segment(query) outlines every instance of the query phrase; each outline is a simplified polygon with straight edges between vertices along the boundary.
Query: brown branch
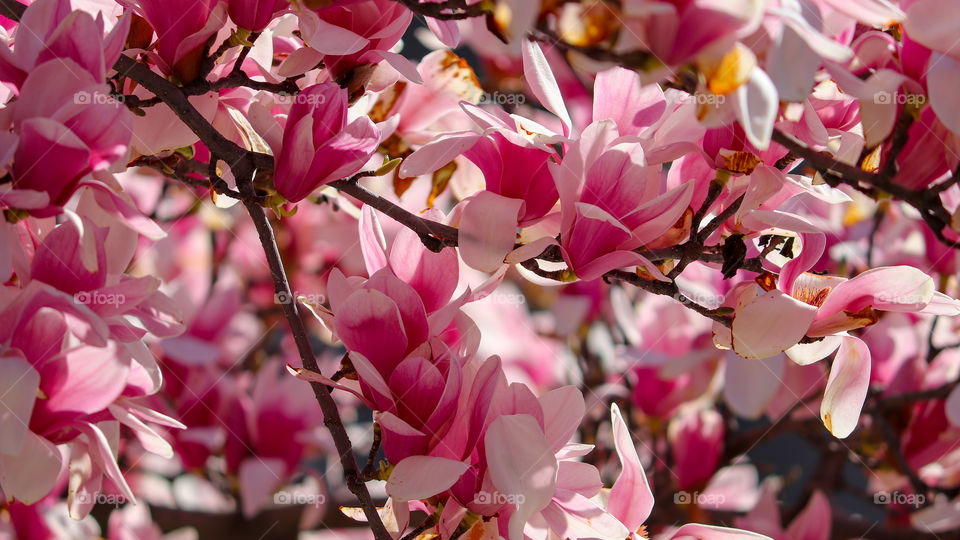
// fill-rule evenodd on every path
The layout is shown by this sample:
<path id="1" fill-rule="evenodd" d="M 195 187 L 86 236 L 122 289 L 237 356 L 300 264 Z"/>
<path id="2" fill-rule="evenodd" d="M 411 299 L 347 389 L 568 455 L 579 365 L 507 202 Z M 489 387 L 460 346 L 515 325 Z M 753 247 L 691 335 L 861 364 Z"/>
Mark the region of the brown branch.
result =
<path id="1" fill-rule="evenodd" d="M 876 189 L 885 192 L 907 203 L 919 211 L 921 217 L 941 243 L 950 247 L 960 249 L 960 243 L 947 238 L 942 230 L 950 224 L 951 216 L 940 198 L 940 191 L 933 189 L 912 190 L 895 183 L 887 175 L 867 172 L 858 167 L 841 162 L 829 153 L 814 150 L 795 137 L 775 128 L 771 139 L 783 146 L 791 152 L 804 159 L 807 164 L 820 172 L 825 181 L 833 187 L 843 184 L 848 185 L 876 199 Z M 883 172 L 889 174 L 896 170 L 892 165 Z"/>
<path id="2" fill-rule="evenodd" d="M 483 16 L 487 13 L 483 7 L 483 2 L 479 2 L 474 4 L 467 4 L 466 0 L 448 0 L 444 2 L 424 2 L 422 3 L 418 0 L 393 0 L 402 4 L 415 13 L 424 16 L 442 20 L 457 20 Z"/>
<path id="3" fill-rule="evenodd" d="M 329 183 L 330 186 L 357 199 L 378 210 L 417 233 L 426 247 L 434 251 L 439 251 L 445 247 L 458 245 L 458 230 L 453 227 L 430 220 L 424 219 L 396 205 L 390 201 L 368 190 L 357 182 L 362 175 L 347 179 L 339 180 Z"/>

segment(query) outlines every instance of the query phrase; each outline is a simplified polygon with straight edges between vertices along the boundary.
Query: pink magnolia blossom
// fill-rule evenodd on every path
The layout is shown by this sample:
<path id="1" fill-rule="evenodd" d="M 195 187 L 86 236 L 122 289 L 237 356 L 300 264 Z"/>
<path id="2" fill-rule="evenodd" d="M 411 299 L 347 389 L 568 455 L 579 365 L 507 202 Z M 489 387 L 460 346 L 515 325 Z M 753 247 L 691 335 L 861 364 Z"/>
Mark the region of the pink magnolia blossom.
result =
<path id="1" fill-rule="evenodd" d="M 696 489 L 712 477 L 717 468 L 723 449 L 724 426 L 722 417 L 715 409 L 705 409 L 700 411 L 692 410 L 683 411 L 671 420 L 667 433 L 671 443 L 678 486 L 682 490 Z"/>
<path id="2" fill-rule="evenodd" d="M 684 241 L 688 231 L 677 224 L 688 210 L 692 194 L 692 184 L 684 184 L 668 191 L 662 189 L 661 168 L 659 164 L 646 164 L 641 144 L 630 139 L 620 137 L 615 124 L 608 119 L 590 125 L 566 155 L 562 163 L 550 165 L 560 196 L 562 215 L 560 248 L 569 267 L 580 279 L 591 280 L 610 270 L 627 266 L 642 265 L 655 276 L 661 275 L 656 267 L 633 250 L 646 246 L 666 247 Z"/>
<path id="3" fill-rule="evenodd" d="M 715 341 L 719 346 L 732 349 L 740 356 L 750 359 L 763 359 L 784 352 L 797 363 L 804 365 L 817 361 L 840 349 L 833 364 L 821 408 L 821 416 L 826 426 L 838 437 L 846 437 L 855 428 L 870 379 L 870 352 L 865 343 L 846 332 L 872 325 L 879 319 L 875 311 L 919 312 L 928 309 L 940 312 L 932 278 L 913 267 L 882 267 L 869 270 L 851 279 L 813 274 L 806 271 L 820 258 L 825 242 L 822 233 L 803 233 L 804 246 L 802 253 L 784 266 L 775 288 L 765 287 L 760 283 L 741 283 L 729 293 L 723 304 L 736 308 L 730 330 L 718 325 L 714 326 Z M 800 343 L 805 338 L 811 338 L 811 343 Z"/>
<path id="4" fill-rule="evenodd" d="M 365 164 L 378 145 L 379 139 L 376 127 L 366 116 L 348 122 L 347 91 L 331 83 L 322 83 L 305 89 L 297 96 L 288 116 L 283 134 L 282 149 L 276 150 L 277 160 L 275 175 L 275 184 L 278 192 L 291 202 L 299 202 L 319 187 L 329 182 L 355 173 Z"/>
<path id="5" fill-rule="evenodd" d="M 175 75 L 183 82 L 192 82 L 199 74 L 199 67 L 207 40 L 219 30 L 226 21 L 226 6 L 222 2 L 211 0 L 177 0 L 173 2 L 154 0 L 126 0 L 122 2 L 144 18 L 153 28 L 156 34 L 156 56 L 166 73 Z"/>
<path id="6" fill-rule="evenodd" d="M 271 21 L 276 16 L 288 7 L 290 0 L 229 0 L 227 4 L 229 17 L 239 27 L 254 32 L 261 32 Z"/>
<path id="7" fill-rule="evenodd" d="M 407 76 L 415 71 L 409 61 L 390 50 L 400 39 L 411 22 L 413 13 L 400 4 L 387 0 L 336 0 L 327 6 L 315 10 L 304 7 L 299 10 L 300 26 L 304 41 L 311 48 L 323 54 L 324 63 L 335 78 L 342 78 L 358 67 L 379 62 L 385 60 Z M 419 79 L 413 74 L 413 80 Z"/>
<path id="8" fill-rule="evenodd" d="M 71 11 L 69 0 L 40 0 L 30 4 L 19 24 L 14 35 L 14 45 L 12 49 L 0 44 L 0 81 L 10 86 L 19 94 L 21 86 L 32 70 L 49 60 L 63 58 L 73 60 L 79 67 L 70 70 L 87 71 L 97 83 L 101 83 L 121 52 L 130 22 L 129 16 L 122 17 L 104 37 L 104 21 L 102 15 L 95 18 L 83 11 Z"/>

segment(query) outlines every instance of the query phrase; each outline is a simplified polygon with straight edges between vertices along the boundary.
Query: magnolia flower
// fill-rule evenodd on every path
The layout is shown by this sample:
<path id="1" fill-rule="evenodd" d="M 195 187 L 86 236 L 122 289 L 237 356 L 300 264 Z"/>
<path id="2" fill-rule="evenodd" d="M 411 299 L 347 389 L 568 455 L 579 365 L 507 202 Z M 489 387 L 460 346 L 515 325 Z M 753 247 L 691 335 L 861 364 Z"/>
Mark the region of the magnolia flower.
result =
<path id="1" fill-rule="evenodd" d="M 729 348 L 746 359 L 765 359 L 784 352 L 796 363 L 803 365 L 818 361 L 837 351 L 821 406 L 821 417 L 826 427 L 839 439 L 848 436 L 856 426 L 870 380 L 870 352 L 865 343 L 847 332 L 872 325 L 878 321 L 877 311 L 948 313 L 947 305 L 952 303 L 935 290 L 932 278 L 916 268 L 904 266 L 873 268 L 851 279 L 806 272 L 819 260 L 825 245 L 824 235 L 813 231 L 808 225 L 785 214 L 775 214 L 781 221 L 802 230 L 803 252 L 785 265 L 778 280 L 763 275 L 754 283 L 741 283 L 729 292 L 722 305 L 735 309 L 730 329 L 714 323 L 714 340 L 719 348 Z M 756 216 L 772 217 L 757 210 Z"/>
<path id="2" fill-rule="evenodd" d="M 221 29 L 226 22 L 226 6 L 217 0 L 123 0 L 123 4 L 131 8 L 149 22 L 156 34 L 156 57 L 165 72 L 175 75 L 182 81 L 186 83 L 193 81 L 199 74 L 199 70 L 207 40 Z"/>
<path id="3" fill-rule="evenodd" d="M 289 0 L 229 0 L 227 4 L 229 17 L 239 27 L 254 32 L 262 32 L 275 16 L 289 6 Z"/>
<path id="4" fill-rule="evenodd" d="M 661 275 L 657 268 L 634 250 L 657 242 L 657 247 L 667 247 L 683 241 L 688 233 L 681 219 L 688 211 L 694 185 L 686 183 L 669 190 L 663 191 L 660 164 L 646 164 L 642 145 L 634 140 L 620 137 L 616 126 L 612 120 L 602 120 L 587 127 L 565 156 L 561 164 L 549 164 L 560 195 L 561 207 L 561 252 L 570 269 L 582 280 L 592 280 L 613 269 L 641 264 L 655 276 Z"/>
<path id="5" fill-rule="evenodd" d="M 348 122 L 348 100 L 347 91 L 329 82 L 308 87 L 298 94 L 287 118 L 282 141 L 282 149 L 274 149 L 277 160 L 275 174 L 275 185 L 278 192 L 291 202 L 299 202 L 319 187 L 329 182 L 355 173 L 364 165 L 376 149 L 379 142 L 377 129 L 371 120 L 364 116 Z"/>

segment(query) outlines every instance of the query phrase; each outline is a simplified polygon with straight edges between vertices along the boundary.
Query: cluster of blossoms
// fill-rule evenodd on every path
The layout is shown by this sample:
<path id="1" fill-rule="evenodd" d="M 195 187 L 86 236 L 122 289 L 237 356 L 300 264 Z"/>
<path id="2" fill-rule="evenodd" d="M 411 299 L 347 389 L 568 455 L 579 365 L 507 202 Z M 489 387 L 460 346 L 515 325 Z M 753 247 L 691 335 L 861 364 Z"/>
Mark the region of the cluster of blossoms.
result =
<path id="1" fill-rule="evenodd" d="M 101 537 L 161 539 L 171 523 L 194 526 L 167 536 L 208 535 L 206 526 L 186 518 L 152 521 L 153 514 L 260 517 L 296 506 L 276 535 L 317 528 L 353 491 L 362 507 L 341 509 L 382 540 L 429 532 L 442 538 L 830 538 L 838 479 L 811 484 L 788 524 L 777 507 L 782 478 L 760 475 L 755 447 L 769 434 L 792 429 L 821 444 L 824 476 L 855 456 L 870 496 L 886 495 L 889 524 L 939 532 L 960 526 L 960 450 L 960 311 L 957 250 L 960 242 L 960 51 L 955 2 L 924 0 L 553 1 L 321 0 L 0 0 L 0 538 Z M 375 433 L 366 468 L 359 471 L 350 444 Z M 452 49 L 468 47 L 482 77 Z M 96 509 L 126 503 L 98 525 Z M 317 317 L 305 327 L 301 307 Z"/>

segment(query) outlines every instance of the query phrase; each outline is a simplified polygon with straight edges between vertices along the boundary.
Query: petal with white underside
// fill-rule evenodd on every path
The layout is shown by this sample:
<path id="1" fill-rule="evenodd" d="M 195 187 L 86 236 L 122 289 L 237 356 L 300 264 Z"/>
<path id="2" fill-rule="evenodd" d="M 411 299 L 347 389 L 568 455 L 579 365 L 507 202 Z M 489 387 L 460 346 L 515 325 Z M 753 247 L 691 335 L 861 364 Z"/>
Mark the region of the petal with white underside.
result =
<path id="1" fill-rule="evenodd" d="M 772 397 L 780 388 L 785 369 L 784 358 L 780 355 L 760 360 L 748 360 L 733 354 L 728 354 L 725 362 L 724 391 L 724 399 L 734 413 L 745 418 L 758 419 L 763 413 Z"/>
<path id="2" fill-rule="evenodd" d="M 62 466 L 62 455 L 55 445 L 46 439 L 28 431 L 24 437 L 22 449 L 16 456 L 0 455 L 0 488 L 9 500 L 16 500 L 28 505 L 38 502 L 54 488 Z"/>
<path id="3" fill-rule="evenodd" d="M 460 222 L 459 245 L 461 256 L 464 262 L 473 268 L 487 272 L 494 272 L 504 265 L 506 256 L 514 247 L 516 241 L 518 218 L 524 201 L 509 198 L 487 191 L 482 191 L 466 201 Z"/>
<path id="4" fill-rule="evenodd" d="M 668 540 L 691 540 L 695 539 L 702 540 L 748 540 L 769 539 L 770 537 L 760 534 L 744 530 L 724 527 L 692 523 L 683 526 L 676 530 Z"/>
<path id="5" fill-rule="evenodd" d="M 857 312 L 869 306 L 875 309 L 888 311 L 913 312 L 922 310 L 934 297 L 935 287 L 932 278 L 920 270 L 909 266 L 890 266 L 870 269 L 849 280 L 835 286 L 821 306 L 817 317 L 818 321 L 841 311 Z"/>
<path id="6" fill-rule="evenodd" d="M 426 499 L 447 490 L 461 477 L 468 467 L 465 463 L 451 459 L 427 456 L 410 456 L 397 463 L 390 475 L 386 485 L 386 490 L 389 496 L 398 501 L 406 501 Z"/>
<path id="7" fill-rule="evenodd" d="M 786 355 L 795 363 L 802 366 L 808 365 L 824 359 L 835 351 L 840 347 L 842 340 L 842 336 L 832 335 L 811 343 L 797 344 L 785 351 Z"/>
<path id="8" fill-rule="evenodd" d="M 845 336 L 833 363 L 821 404 L 820 414 L 825 426 L 837 438 L 846 438 L 857 425 L 862 407 L 869 387 L 871 364 L 870 350 L 861 339 Z"/>
<path id="9" fill-rule="evenodd" d="M 14 455 L 20 453 L 23 447 L 39 386 L 40 380 L 39 374 L 29 362 L 17 357 L 0 358 L 0 454 Z"/>
<path id="10" fill-rule="evenodd" d="M 536 419 L 530 415 L 501 415 L 489 425 L 484 440 L 489 473 L 494 484 L 501 495 L 513 497 L 518 503 L 509 521 L 509 540 L 524 540 L 523 528 L 531 517 L 545 508 L 552 499 L 556 486 L 558 463 Z"/>
<path id="11" fill-rule="evenodd" d="M 775 86 L 766 73 L 761 69 L 754 69 L 748 82 L 739 88 L 735 94 L 737 117 L 744 130 L 749 142 L 761 150 L 765 150 L 769 146 L 779 107 L 779 97 Z"/>
<path id="12" fill-rule="evenodd" d="M 555 77 L 550 66 L 538 44 L 526 38 L 523 43 L 523 49 L 522 54 L 524 70 L 524 74 L 532 92 L 546 109 L 560 118 L 564 126 L 564 135 L 569 135 L 572 128 L 572 121 L 566 106 Z"/>
<path id="13" fill-rule="evenodd" d="M 771 290 L 759 296 L 752 302 L 736 310 L 731 328 L 733 350 L 744 359 L 761 359 L 776 355 L 797 344 L 805 335 L 817 312 L 817 308 L 795 299 L 778 290 Z"/>
<path id="14" fill-rule="evenodd" d="M 952 57 L 934 52 L 931 55 L 927 72 L 927 82 L 929 91 L 930 103 L 939 120 L 950 130 L 954 133 L 960 133 L 960 94 L 956 90 L 960 84 L 960 63 Z"/>
<path id="15" fill-rule="evenodd" d="M 577 387 L 568 385 L 551 391 L 539 397 L 539 401 L 544 413 L 544 433 L 551 446 L 551 451 L 556 454 L 575 434 L 585 413 L 585 406 L 583 395 Z"/>
<path id="16" fill-rule="evenodd" d="M 632 531 L 639 529 L 649 516 L 654 504 L 654 498 L 628 428 L 617 405 L 611 404 L 611 418 L 615 447 L 622 466 L 621 472 L 610 491 L 606 509 Z"/>

